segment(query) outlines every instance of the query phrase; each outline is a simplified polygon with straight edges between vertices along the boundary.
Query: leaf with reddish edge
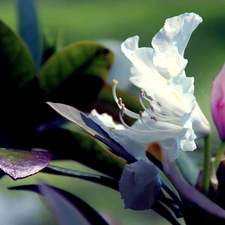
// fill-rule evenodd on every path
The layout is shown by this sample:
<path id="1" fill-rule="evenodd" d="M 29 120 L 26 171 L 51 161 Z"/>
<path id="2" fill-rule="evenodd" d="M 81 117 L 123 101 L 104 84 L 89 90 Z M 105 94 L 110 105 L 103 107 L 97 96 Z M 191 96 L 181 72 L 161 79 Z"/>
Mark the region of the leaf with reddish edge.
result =
<path id="1" fill-rule="evenodd" d="M 112 152 L 126 159 L 129 163 L 135 162 L 137 160 L 125 150 L 119 144 L 109 137 L 107 133 L 102 130 L 94 121 L 87 117 L 81 112 L 75 108 L 72 107 L 64 104 L 58 103 L 47 102 L 53 109 L 63 116 L 69 120 L 73 122 L 82 128 L 86 131 L 91 135 L 102 142 L 108 146 L 115 152 Z"/>
<path id="2" fill-rule="evenodd" d="M 24 178 L 32 175 L 37 173 L 41 170 L 47 166 L 51 158 L 51 154 L 49 152 L 39 151 L 28 151 L 18 150 L 12 149 L 0 148 L 0 169 L 4 171 L 7 174 L 14 180 Z"/>

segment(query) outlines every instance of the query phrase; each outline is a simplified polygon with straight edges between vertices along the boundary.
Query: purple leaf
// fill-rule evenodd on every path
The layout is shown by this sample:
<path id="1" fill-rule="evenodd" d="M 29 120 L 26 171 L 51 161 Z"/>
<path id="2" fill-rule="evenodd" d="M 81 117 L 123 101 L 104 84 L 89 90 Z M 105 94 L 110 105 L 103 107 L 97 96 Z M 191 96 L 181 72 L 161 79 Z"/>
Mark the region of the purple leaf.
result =
<path id="1" fill-rule="evenodd" d="M 151 161 L 151 160 L 154 156 L 157 162 L 158 161 L 162 166 L 162 170 L 166 176 L 168 178 L 182 198 L 200 209 L 214 216 L 225 219 L 225 210 L 220 207 L 213 202 L 201 193 L 199 192 L 190 185 L 183 179 L 180 177 L 173 163 L 168 160 L 166 153 L 160 144 L 156 143 L 152 143 L 147 147 L 146 154 L 149 160 Z"/>
<path id="2" fill-rule="evenodd" d="M 101 215 L 85 202 L 81 199 L 75 195 L 64 190 L 42 183 L 38 185 L 26 185 L 11 187 L 8 189 L 13 190 L 22 190 L 33 191 L 43 196 L 45 201 L 50 209 L 54 214 L 59 224 L 67 225 L 72 224 L 82 225 L 87 223 L 93 225 L 110 225 L 106 221 Z"/>
<path id="3" fill-rule="evenodd" d="M 71 106 L 59 103 L 46 102 L 52 107 L 52 108 L 64 117 L 69 120 L 73 122 L 82 128 L 86 131 L 91 135 L 105 144 L 114 150 L 114 154 L 121 156 L 129 162 L 135 162 L 136 160 L 135 158 L 126 151 L 115 141 L 109 137 L 107 133 L 100 128 L 95 122 L 86 116 L 81 112 L 75 108 L 71 107 Z"/>
<path id="4" fill-rule="evenodd" d="M 57 220 L 58 224 L 62 225 L 65 224 L 71 225 L 75 224 L 86 225 L 90 225 L 90 224 L 86 218 L 61 194 L 52 188 L 44 184 L 42 184 L 38 186 L 41 194 L 45 197 L 46 202 L 49 208 L 50 208 Z"/>
<path id="5" fill-rule="evenodd" d="M 20 178 L 24 178 L 32 175 L 35 174 L 47 166 L 51 158 L 51 154 L 49 152 L 39 151 L 27 151 L 11 149 L 0 148 L 0 169 L 2 170 L 15 180 Z"/>

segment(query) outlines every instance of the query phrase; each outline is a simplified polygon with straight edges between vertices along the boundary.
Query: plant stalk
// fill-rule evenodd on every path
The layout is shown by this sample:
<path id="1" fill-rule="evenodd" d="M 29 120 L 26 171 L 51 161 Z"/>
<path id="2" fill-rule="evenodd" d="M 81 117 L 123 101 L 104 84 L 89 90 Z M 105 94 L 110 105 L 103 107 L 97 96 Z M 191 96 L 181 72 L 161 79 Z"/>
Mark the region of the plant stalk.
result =
<path id="1" fill-rule="evenodd" d="M 208 194 L 210 178 L 210 162 L 211 154 L 211 150 L 210 135 L 208 134 L 204 139 L 204 163 L 203 170 L 202 187 L 202 192 L 206 195 Z"/>

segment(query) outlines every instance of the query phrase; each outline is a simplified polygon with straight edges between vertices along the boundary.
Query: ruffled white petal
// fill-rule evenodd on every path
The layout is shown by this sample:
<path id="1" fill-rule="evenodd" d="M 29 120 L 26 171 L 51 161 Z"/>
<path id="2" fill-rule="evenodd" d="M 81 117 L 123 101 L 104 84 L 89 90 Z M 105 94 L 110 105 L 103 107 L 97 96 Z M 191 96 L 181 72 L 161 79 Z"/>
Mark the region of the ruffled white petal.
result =
<path id="1" fill-rule="evenodd" d="M 158 52 L 164 52 L 166 48 L 167 49 L 170 49 L 171 46 L 174 46 L 177 50 L 179 54 L 183 57 L 184 53 L 184 51 L 190 38 L 192 33 L 203 20 L 200 16 L 194 13 L 186 13 L 170 18 L 166 19 L 164 26 L 155 36 L 153 39 L 152 44 L 153 48 Z"/>
<path id="2" fill-rule="evenodd" d="M 94 109 L 94 111 L 93 109 L 89 115 L 89 118 L 93 120 L 96 123 L 107 133 L 109 133 L 109 131 L 116 130 L 125 130 L 125 128 L 124 126 L 120 124 L 116 124 L 113 120 L 112 116 L 111 116 L 106 113 L 100 114 Z"/>
<path id="3" fill-rule="evenodd" d="M 183 58 L 184 52 L 185 49 L 192 33 L 196 28 L 202 21 L 202 18 L 198 15 L 194 13 L 186 13 L 181 15 L 170 18 L 166 20 L 164 26 L 154 37 L 152 41 L 152 45 L 156 53 L 156 55 L 153 60 L 155 65 L 160 72 L 162 76 L 169 78 L 170 77 L 181 75 L 185 75 L 184 69 L 186 68 L 187 60 Z"/>
<path id="4" fill-rule="evenodd" d="M 121 45 L 121 49 L 127 57 L 132 63 L 135 68 L 138 68 L 139 72 L 147 74 L 151 77 L 154 76 L 154 79 L 161 79 L 163 82 L 163 78 L 167 80 L 175 76 L 181 75 L 185 75 L 184 70 L 187 64 L 187 60 L 183 58 L 184 51 L 186 47 L 192 33 L 196 28 L 202 21 L 202 18 L 198 15 L 194 13 L 187 13 L 167 19 L 165 23 L 163 28 L 155 35 L 152 41 L 152 48 L 148 48 L 144 47 L 139 49 L 138 46 L 139 36 L 130 37 Z"/>
<path id="5" fill-rule="evenodd" d="M 125 55 L 132 63 L 134 68 L 137 68 L 140 73 L 145 77 L 146 71 L 152 79 L 153 78 L 155 79 L 153 80 L 158 80 L 161 82 L 166 82 L 166 79 L 165 79 L 159 74 L 155 68 L 153 61 L 153 56 L 154 58 L 155 53 L 154 49 L 145 47 L 141 48 L 138 48 L 138 44 L 139 38 L 138 36 L 134 36 L 127 39 L 122 43 L 121 48 L 122 51 Z"/>
<path id="6" fill-rule="evenodd" d="M 125 127 L 119 124 L 115 124 L 111 116 L 105 114 L 98 114 L 96 110 L 92 110 L 89 116 L 92 120 L 96 123 L 113 139 L 117 142 L 129 153 L 138 159 L 145 157 L 145 152 L 146 148 L 150 143 L 155 142 L 160 142 L 163 147 L 167 153 L 168 157 L 170 161 L 174 161 L 179 155 L 179 150 L 188 151 L 193 151 L 196 147 L 194 140 L 192 131 L 189 127 L 183 128 L 179 126 L 169 123 L 157 122 L 153 120 L 146 123 L 149 126 L 153 128 L 150 131 L 140 120 L 136 121 L 132 127 L 133 129 L 125 128 Z M 139 132 L 132 130 L 134 129 L 139 130 Z"/>
<path id="7" fill-rule="evenodd" d="M 210 131 L 210 125 L 204 114 L 202 112 L 198 104 L 196 103 L 195 109 L 193 111 L 191 117 L 192 122 L 193 126 L 193 128 L 197 137 L 197 138 L 201 138 L 206 136 Z"/>
<path id="8" fill-rule="evenodd" d="M 142 89 L 157 102 L 158 102 L 164 107 L 157 107 L 156 105 L 155 111 L 167 116 L 180 118 L 180 125 L 183 127 L 189 128 L 188 132 L 184 130 L 185 136 L 189 139 L 204 137 L 210 130 L 209 124 L 199 107 L 195 99 L 194 92 L 194 78 L 186 77 L 184 70 L 188 61 L 183 57 L 185 49 L 192 33 L 202 21 L 202 18 L 198 15 L 194 13 L 186 13 L 167 19 L 163 27 L 154 37 L 152 41 L 152 47 L 139 48 L 138 46 L 139 36 L 130 37 L 121 45 L 121 49 L 126 56 L 132 63 L 133 65 L 131 69 L 132 76 L 130 80 L 133 84 Z M 182 141 L 183 150 L 188 149 L 184 146 L 188 146 L 185 141 Z M 194 147 L 192 140 L 191 143 L 192 148 L 190 150 Z M 172 119 L 170 123 L 174 123 Z"/>
<path id="9" fill-rule="evenodd" d="M 135 210 L 141 210 L 150 209 L 155 199 L 161 188 L 161 184 L 158 173 L 158 168 L 147 159 L 142 159 L 136 162 L 125 166 L 121 178 L 119 182 L 119 189 L 121 194 L 122 200 L 124 198 L 125 208 L 129 208 Z"/>

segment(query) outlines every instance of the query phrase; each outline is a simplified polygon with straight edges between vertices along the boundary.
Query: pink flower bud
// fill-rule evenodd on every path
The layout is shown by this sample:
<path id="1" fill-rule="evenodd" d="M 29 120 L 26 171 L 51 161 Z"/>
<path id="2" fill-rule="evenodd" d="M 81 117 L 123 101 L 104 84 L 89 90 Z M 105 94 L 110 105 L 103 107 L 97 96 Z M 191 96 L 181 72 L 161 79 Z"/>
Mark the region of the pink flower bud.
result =
<path id="1" fill-rule="evenodd" d="M 225 141 L 225 63 L 223 67 L 223 68 L 217 76 L 213 83 L 213 85 L 211 95 L 211 105 L 210 103 L 212 117 L 214 121 L 215 125 L 217 129 L 221 140 Z"/>

